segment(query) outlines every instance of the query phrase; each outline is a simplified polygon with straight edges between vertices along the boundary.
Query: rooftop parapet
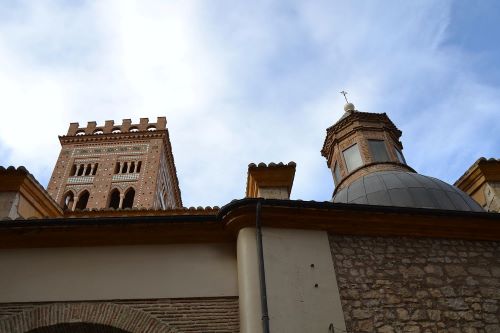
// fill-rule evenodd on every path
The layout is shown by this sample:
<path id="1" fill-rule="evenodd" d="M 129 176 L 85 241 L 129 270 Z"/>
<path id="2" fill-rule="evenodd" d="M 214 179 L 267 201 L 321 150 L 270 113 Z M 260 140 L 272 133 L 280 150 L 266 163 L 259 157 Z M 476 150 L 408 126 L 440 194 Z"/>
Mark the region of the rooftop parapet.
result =
<path id="1" fill-rule="evenodd" d="M 114 120 L 106 120 L 104 126 L 98 126 L 95 121 L 88 122 L 86 127 L 80 127 L 78 122 L 71 123 L 68 129 L 67 136 L 95 135 L 104 134 L 115 134 L 122 133 L 152 131 L 161 130 L 165 130 L 167 122 L 165 117 L 157 117 L 156 123 L 149 122 L 149 118 L 140 118 L 139 124 L 132 124 L 131 119 L 123 119 L 121 125 L 115 125 Z"/>
<path id="2" fill-rule="evenodd" d="M 271 163 L 267 165 L 264 163 L 260 163 L 256 165 L 252 162 L 248 167 L 248 173 L 247 180 L 246 197 L 251 198 L 280 199 L 289 199 L 293 183 L 296 166 L 296 162 L 290 162 L 286 165 L 280 162 L 279 164 Z"/>

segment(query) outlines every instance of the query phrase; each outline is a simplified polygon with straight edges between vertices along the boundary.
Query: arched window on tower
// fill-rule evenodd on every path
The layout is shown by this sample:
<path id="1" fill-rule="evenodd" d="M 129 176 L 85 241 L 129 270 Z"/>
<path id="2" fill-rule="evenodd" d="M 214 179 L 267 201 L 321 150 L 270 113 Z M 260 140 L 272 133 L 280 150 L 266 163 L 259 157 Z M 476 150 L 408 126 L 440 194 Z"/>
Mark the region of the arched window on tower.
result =
<path id="1" fill-rule="evenodd" d="M 129 171 L 129 173 L 134 173 L 135 169 L 135 162 L 133 161 L 132 160 L 131 165 Z"/>
<path id="2" fill-rule="evenodd" d="M 73 206 L 74 200 L 74 195 L 72 191 L 69 191 L 64 195 L 62 204 L 63 208 L 63 210 L 71 210 Z"/>
<path id="3" fill-rule="evenodd" d="M 90 175 L 91 173 L 92 166 L 91 164 L 87 164 L 86 170 L 85 171 L 85 175 Z"/>
<path id="4" fill-rule="evenodd" d="M 96 174 L 98 167 L 98 163 L 95 163 L 93 167 L 92 175 L 96 175 Z"/>
<path id="5" fill-rule="evenodd" d="M 110 196 L 109 203 L 108 207 L 111 208 L 117 209 L 119 208 L 120 200 L 120 193 L 118 189 L 114 189 L 111 193 Z"/>
<path id="6" fill-rule="evenodd" d="M 133 188 L 129 188 L 126 193 L 123 201 L 122 208 L 132 208 L 134 200 L 135 195 L 135 191 Z"/>
<path id="7" fill-rule="evenodd" d="M 136 171 L 138 174 L 140 172 L 142 163 L 141 161 L 138 161 Z"/>
<path id="8" fill-rule="evenodd" d="M 84 164 L 80 164 L 79 171 L 78 169 L 78 174 L 76 175 L 81 176 L 82 176 L 84 171 Z"/>
<path id="9" fill-rule="evenodd" d="M 77 168 L 76 164 L 73 164 L 73 165 L 70 172 L 70 176 L 75 176 L 76 174 Z"/>
<path id="10" fill-rule="evenodd" d="M 86 190 L 79 195 L 79 196 L 75 209 L 80 210 L 82 210 L 86 208 L 88 203 L 89 197 L 89 192 Z"/>
<path id="11" fill-rule="evenodd" d="M 122 168 L 121 173 L 127 173 L 128 166 L 128 162 L 124 162 Z"/>

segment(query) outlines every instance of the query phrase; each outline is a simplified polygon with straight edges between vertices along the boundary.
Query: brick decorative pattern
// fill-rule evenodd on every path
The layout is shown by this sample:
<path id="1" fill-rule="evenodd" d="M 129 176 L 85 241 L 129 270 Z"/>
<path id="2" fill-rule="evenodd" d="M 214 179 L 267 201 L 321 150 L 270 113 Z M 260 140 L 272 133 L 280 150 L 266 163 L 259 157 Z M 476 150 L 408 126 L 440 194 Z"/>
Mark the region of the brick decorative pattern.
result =
<path id="1" fill-rule="evenodd" d="M 491 242 L 433 239 L 354 237 L 329 235 L 330 244 L 348 332 L 377 332 L 384 333 L 397 332 L 420 333 L 429 332 L 496 333 L 500 332 L 500 242 Z"/>
<path id="2" fill-rule="evenodd" d="M 22 333 L 42 327 L 65 323 L 84 322 L 110 326 L 133 333 L 159 332 L 213 333 L 235 333 L 239 331 L 238 297 L 220 297 L 218 298 L 196 298 L 141 300 L 122 300 L 91 302 L 62 302 L 40 303 L 16 303 L 0 304 L 0 333 Z"/>

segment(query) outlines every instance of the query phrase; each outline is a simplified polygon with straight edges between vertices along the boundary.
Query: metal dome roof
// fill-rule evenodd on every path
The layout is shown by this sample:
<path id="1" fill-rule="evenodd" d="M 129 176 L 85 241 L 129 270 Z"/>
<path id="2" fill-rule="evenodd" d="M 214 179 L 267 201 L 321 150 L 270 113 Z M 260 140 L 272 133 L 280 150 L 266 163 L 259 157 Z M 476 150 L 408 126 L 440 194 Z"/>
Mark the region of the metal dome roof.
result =
<path id="1" fill-rule="evenodd" d="M 440 180 L 432 177 L 425 176 L 415 173 L 399 171 L 381 171 L 371 173 L 360 178 L 336 193 L 333 198 L 333 202 L 338 203 L 351 203 L 375 205 L 407 207 L 480 212 L 485 211 L 473 199 L 459 189 Z"/>

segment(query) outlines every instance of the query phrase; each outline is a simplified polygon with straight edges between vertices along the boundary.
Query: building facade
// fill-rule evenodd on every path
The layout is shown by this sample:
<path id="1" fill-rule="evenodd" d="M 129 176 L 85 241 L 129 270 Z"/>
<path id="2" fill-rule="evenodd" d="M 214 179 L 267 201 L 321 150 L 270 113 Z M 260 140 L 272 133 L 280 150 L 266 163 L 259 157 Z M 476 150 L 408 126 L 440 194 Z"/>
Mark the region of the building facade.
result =
<path id="1" fill-rule="evenodd" d="M 474 166 L 457 183 L 464 191 L 434 178 L 418 174 L 405 161 L 399 131 L 386 114 L 360 112 L 347 103 L 344 116 L 328 129 L 322 152 L 336 184 L 332 199 L 324 202 L 289 200 L 295 175 L 295 163 L 249 164 L 245 198 L 234 200 L 223 207 L 189 208 L 182 207 L 165 118 L 159 118 L 154 125 L 143 119 L 136 126 L 127 121 L 118 129 L 109 120 L 102 128 L 91 122 L 85 129 L 72 123 L 66 136 L 60 137 L 62 149 L 47 191 L 23 168 L 0 169 L 0 264 L 0 333 L 123 332 L 243 332 L 248 333 L 331 332 L 430 332 L 491 333 L 500 332 L 500 214 L 485 211 L 489 206 L 473 200 L 483 178 L 490 187 L 495 186 L 494 168 L 489 168 L 487 177 L 477 176 Z M 133 201 L 126 199 L 129 187 L 134 189 Z M 115 188 L 120 192 L 119 200 L 112 199 Z"/>

